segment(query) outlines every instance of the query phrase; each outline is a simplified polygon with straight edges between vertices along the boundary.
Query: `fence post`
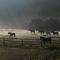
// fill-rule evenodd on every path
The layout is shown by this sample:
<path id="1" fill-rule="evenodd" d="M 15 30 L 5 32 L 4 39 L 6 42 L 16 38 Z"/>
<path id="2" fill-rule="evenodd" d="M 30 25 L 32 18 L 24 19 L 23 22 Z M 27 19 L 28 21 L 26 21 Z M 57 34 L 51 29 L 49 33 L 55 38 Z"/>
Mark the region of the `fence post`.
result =
<path id="1" fill-rule="evenodd" d="M 29 60 L 31 60 L 31 56 L 29 56 Z"/>
<path id="2" fill-rule="evenodd" d="M 21 42 L 22 44 L 22 48 L 23 46 L 23 40 Z"/>
<path id="3" fill-rule="evenodd" d="M 3 37 L 3 47 L 5 47 L 5 39 Z"/>

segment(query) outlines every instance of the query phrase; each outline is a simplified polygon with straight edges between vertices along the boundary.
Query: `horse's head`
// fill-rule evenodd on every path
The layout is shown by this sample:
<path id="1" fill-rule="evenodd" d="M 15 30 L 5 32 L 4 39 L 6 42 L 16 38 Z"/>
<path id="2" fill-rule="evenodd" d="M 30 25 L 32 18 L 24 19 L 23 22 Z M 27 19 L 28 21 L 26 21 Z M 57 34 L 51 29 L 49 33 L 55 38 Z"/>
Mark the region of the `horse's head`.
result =
<path id="1" fill-rule="evenodd" d="M 8 34 L 11 34 L 11 32 L 8 32 Z"/>

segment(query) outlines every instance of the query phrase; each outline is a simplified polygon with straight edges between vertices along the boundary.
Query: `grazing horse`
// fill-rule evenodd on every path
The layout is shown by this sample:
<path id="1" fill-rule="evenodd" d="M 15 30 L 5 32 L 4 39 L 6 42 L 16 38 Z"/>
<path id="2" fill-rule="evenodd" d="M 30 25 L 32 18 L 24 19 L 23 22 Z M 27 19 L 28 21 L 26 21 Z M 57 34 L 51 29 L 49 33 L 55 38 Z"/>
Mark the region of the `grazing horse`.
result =
<path id="1" fill-rule="evenodd" d="M 58 37 L 58 32 L 56 31 L 52 31 L 53 35 L 57 35 Z"/>
<path id="2" fill-rule="evenodd" d="M 15 38 L 15 33 L 8 32 L 8 33 L 10 36 L 10 37 L 14 36 Z"/>
<path id="3" fill-rule="evenodd" d="M 45 47 L 46 42 L 49 42 L 50 46 L 51 44 L 51 39 L 52 41 L 51 37 L 47 37 L 41 36 L 40 38 L 41 42 L 41 46 L 44 44 Z M 43 43 L 43 44 L 42 45 L 42 43 Z"/>

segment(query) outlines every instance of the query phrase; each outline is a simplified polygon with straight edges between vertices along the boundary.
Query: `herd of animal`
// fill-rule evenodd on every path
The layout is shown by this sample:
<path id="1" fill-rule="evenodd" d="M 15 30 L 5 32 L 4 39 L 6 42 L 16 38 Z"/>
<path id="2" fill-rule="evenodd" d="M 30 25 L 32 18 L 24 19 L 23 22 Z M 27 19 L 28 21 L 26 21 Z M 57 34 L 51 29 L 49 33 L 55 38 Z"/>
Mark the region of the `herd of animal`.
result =
<path id="1" fill-rule="evenodd" d="M 51 35 L 52 32 L 54 34 L 52 35 L 57 35 L 58 37 L 59 33 L 58 31 L 41 31 L 40 30 L 37 32 L 41 33 L 40 39 L 41 41 L 41 47 L 44 43 L 45 46 L 46 42 L 49 42 L 50 46 L 51 44 L 51 40 L 52 42 Z M 12 37 L 16 37 L 16 34 L 11 32 L 9 32 L 7 33 L 11 36 L 10 37 L 14 36 Z M 35 30 L 30 30 L 31 34 L 34 33 L 35 35 Z M 46 32 L 46 36 L 44 36 L 44 33 Z M 50 36 L 48 36 L 49 34 Z"/>
<path id="2" fill-rule="evenodd" d="M 50 35 L 50 37 L 52 32 L 54 36 L 55 35 L 59 36 L 59 32 L 57 31 L 48 31 L 38 30 L 38 33 L 41 33 L 41 35 L 44 35 L 45 32 L 47 36 Z M 16 37 L 16 33 L 8 32 L 9 35 L 12 36 Z M 34 33 L 35 35 L 35 30 L 28 30 L 32 33 L 30 34 Z"/>
<path id="3" fill-rule="evenodd" d="M 41 46 L 45 45 L 43 46 L 45 46 L 48 41 L 51 46 L 52 40 L 51 32 L 55 37 L 56 34 L 57 38 L 59 36 L 59 32 L 57 31 L 44 31 L 38 30 L 39 33 L 41 33 L 40 39 L 41 41 Z M 30 32 L 35 34 L 35 30 L 30 30 Z M 43 34 L 46 33 L 46 35 Z"/>
<path id="4" fill-rule="evenodd" d="M 38 30 L 39 34 L 40 32 L 42 36 L 43 33 L 43 36 L 46 31 L 46 35 L 50 35 L 50 37 L 52 32 L 54 34 L 52 35 L 57 35 L 58 37 L 59 33 L 58 31 L 48 31 Z M 31 34 L 34 33 L 35 35 L 35 30 L 30 30 Z"/>

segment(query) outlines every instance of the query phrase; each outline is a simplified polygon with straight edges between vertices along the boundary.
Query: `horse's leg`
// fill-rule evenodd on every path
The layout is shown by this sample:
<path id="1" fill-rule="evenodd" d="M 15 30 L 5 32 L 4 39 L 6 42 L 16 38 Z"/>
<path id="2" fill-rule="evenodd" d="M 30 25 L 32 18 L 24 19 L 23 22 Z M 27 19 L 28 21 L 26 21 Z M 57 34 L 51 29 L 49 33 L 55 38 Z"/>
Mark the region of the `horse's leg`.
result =
<path id="1" fill-rule="evenodd" d="M 15 38 L 15 33 L 14 36 Z"/>
<path id="2" fill-rule="evenodd" d="M 41 35 L 42 37 L 42 33 L 41 31 Z"/>
<path id="3" fill-rule="evenodd" d="M 47 37 L 48 35 L 48 33 L 46 32 Z"/>
<path id="4" fill-rule="evenodd" d="M 60 36 L 58 34 L 57 32 L 57 36 Z"/>
<path id="5" fill-rule="evenodd" d="M 10 36 L 11 38 L 11 33 Z"/>
<path id="6" fill-rule="evenodd" d="M 48 36 L 48 33 L 45 34 Z"/>
<path id="7" fill-rule="evenodd" d="M 41 48 L 42 46 L 42 39 L 41 41 Z"/>
<path id="8" fill-rule="evenodd" d="M 45 44 L 45 41 L 42 40 L 41 43 L 41 48 L 43 46 L 44 48 Z"/>
<path id="9" fill-rule="evenodd" d="M 50 38 L 49 43 L 51 47 L 51 42 L 52 42 Z"/>
<path id="10" fill-rule="evenodd" d="M 55 36 L 54 32 L 53 35 L 54 36 Z"/>
<path id="11" fill-rule="evenodd" d="M 10 33 L 9 36 L 10 38 Z"/>
<path id="12" fill-rule="evenodd" d="M 42 37 L 42 33 L 41 31 L 41 35 Z"/>
<path id="13" fill-rule="evenodd" d="M 51 37 L 51 32 L 50 35 Z"/>
<path id="14" fill-rule="evenodd" d="M 44 47 L 46 42 L 47 41 L 43 41 Z"/>
<path id="15" fill-rule="evenodd" d="M 40 33 L 42 37 L 42 33 L 40 31 Z"/>
<path id="16" fill-rule="evenodd" d="M 31 33 L 32 35 L 32 32 Z"/>
<path id="17" fill-rule="evenodd" d="M 35 31 L 34 34 L 35 36 Z"/>
<path id="18" fill-rule="evenodd" d="M 43 35 L 42 31 L 41 33 L 41 37 Z"/>
<path id="19" fill-rule="evenodd" d="M 42 34 L 43 36 L 43 31 Z"/>
<path id="20" fill-rule="evenodd" d="M 53 35 L 54 37 L 54 32 Z"/>
<path id="21" fill-rule="evenodd" d="M 44 36 L 44 31 L 43 34 Z"/>

